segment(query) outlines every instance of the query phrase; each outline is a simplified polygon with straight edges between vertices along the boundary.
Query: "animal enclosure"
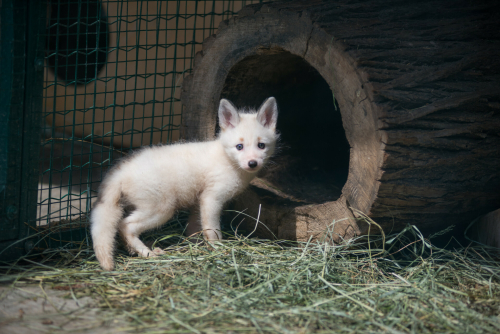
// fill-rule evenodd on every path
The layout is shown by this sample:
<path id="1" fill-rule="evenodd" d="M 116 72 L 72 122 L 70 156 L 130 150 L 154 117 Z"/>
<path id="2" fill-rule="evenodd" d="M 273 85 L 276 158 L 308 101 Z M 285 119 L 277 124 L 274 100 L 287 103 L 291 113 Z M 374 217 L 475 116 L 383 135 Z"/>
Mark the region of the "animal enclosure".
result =
<path id="1" fill-rule="evenodd" d="M 318 238 L 335 222 L 334 236 L 349 237 L 365 233 L 367 226 L 355 223 L 363 212 L 389 230 L 413 224 L 429 231 L 442 229 L 451 224 L 464 224 L 500 205 L 499 72 L 500 36 L 496 24 L 500 10 L 496 1 L 485 1 L 473 6 L 468 2 L 446 0 L 409 3 L 402 1 L 276 1 L 262 5 L 261 1 L 185 1 L 63 0 L 25 2 L 12 0 L 1 2 L 1 48 L 0 179 L 0 239 L 4 258 L 14 258 L 42 244 L 27 237 L 57 231 L 43 240 L 44 247 L 57 247 L 85 239 L 89 212 L 104 173 L 115 161 L 140 146 L 174 142 L 178 139 L 212 139 L 217 131 L 216 109 L 220 98 L 228 98 L 239 107 L 259 105 L 267 96 L 276 95 L 280 109 L 278 128 L 282 137 L 281 147 L 273 165 L 253 183 L 251 190 L 235 201 L 235 208 L 256 217 L 261 204 L 261 218 L 269 229 L 259 227 L 260 236 L 307 240 L 311 236 Z"/>
<path id="2" fill-rule="evenodd" d="M 5 249 L 1 257 L 14 258 L 36 246 L 57 247 L 76 241 L 84 240 L 88 221 L 87 215 L 97 195 L 96 191 L 105 172 L 117 159 L 140 146 L 174 142 L 179 139 L 182 116 L 180 89 L 184 77 L 192 71 L 194 54 L 200 50 L 204 39 L 214 33 L 220 22 L 231 17 L 244 6 L 258 1 L 163 1 L 83 0 L 16 1 L 1 2 L 2 82 L 0 124 L 0 195 L 0 240 Z M 26 239 L 30 235 L 55 229 L 50 238 L 43 238 L 43 245 Z"/>
<path id="3" fill-rule="evenodd" d="M 0 333 L 48 332 L 53 333 L 270 333 L 499 333 L 500 324 L 500 250 L 484 245 L 494 240 L 500 209 L 468 226 L 471 239 L 463 243 L 452 238 L 453 225 L 470 223 L 476 217 L 500 206 L 500 29 L 500 2 L 491 0 L 359 0 L 247 1 L 1 0 L 0 5 L 0 289 Z M 195 243 L 182 235 L 186 214 L 141 238 L 145 244 L 163 249 L 168 254 L 154 258 L 132 257 L 124 247 L 117 247 L 114 272 L 101 271 L 88 233 L 88 215 L 103 175 L 117 160 L 137 147 L 182 139 L 212 139 L 217 132 L 217 106 L 220 98 L 229 98 L 239 107 L 257 107 L 269 94 L 278 98 L 281 147 L 272 164 L 232 206 L 235 228 L 245 214 L 261 219 L 251 239 L 239 231 L 212 247 L 207 243 Z M 324 242 L 324 238 L 354 237 L 344 242 Z M 381 225 L 387 234 L 378 233 L 372 222 Z M 246 220 L 254 229 L 254 217 Z"/>

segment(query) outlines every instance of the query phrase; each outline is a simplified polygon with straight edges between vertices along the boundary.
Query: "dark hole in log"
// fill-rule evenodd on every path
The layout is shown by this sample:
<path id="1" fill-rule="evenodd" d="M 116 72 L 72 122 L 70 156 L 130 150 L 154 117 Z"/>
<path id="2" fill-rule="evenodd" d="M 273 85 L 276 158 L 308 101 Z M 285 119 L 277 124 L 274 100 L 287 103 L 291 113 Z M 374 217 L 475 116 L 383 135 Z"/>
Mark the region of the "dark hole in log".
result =
<path id="1" fill-rule="evenodd" d="M 233 66 L 226 78 L 221 97 L 231 100 L 237 107 L 252 106 L 257 107 L 269 96 L 276 97 L 279 109 L 278 129 L 281 134 L 279 150 L 273 160 L 276 164 L 270 164 L 260 176 L 271 189 L 277 190 L 286 197 L 312 203 L 322 203 L 337 200 L 347 179 L 349 165 L 350 149 L 343 126 L 340 111 L 329 86 L 317 70 L 300 57 L 279 49 L 268 49 L 257 55 L 248 57 Z"/>

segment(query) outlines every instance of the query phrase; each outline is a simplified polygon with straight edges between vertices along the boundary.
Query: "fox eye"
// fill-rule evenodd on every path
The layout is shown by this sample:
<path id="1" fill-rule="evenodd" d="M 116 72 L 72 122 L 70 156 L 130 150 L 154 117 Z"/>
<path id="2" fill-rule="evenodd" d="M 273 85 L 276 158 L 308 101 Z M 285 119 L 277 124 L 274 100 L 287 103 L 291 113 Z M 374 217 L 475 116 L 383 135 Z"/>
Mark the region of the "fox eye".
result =
<path id="1" fill-rule="evenodd" d="M 265 148 L 265 144 L 263 143 L 258 143 L 258 148 L 263 149 Z"/>
<path id="2" fill-rule="evenodd" d="M 243 148 L 243 144 L 237 144 L 236 146 L 237 150 L 242 150 Z"/>

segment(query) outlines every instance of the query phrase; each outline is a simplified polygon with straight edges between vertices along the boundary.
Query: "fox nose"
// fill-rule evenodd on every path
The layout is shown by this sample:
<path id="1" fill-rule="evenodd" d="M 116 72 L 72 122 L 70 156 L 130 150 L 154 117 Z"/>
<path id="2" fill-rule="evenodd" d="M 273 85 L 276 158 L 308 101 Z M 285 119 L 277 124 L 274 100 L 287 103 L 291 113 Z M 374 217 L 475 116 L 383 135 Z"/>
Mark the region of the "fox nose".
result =
<path id="1" fill-rule="evenodd" d="M 248 166 L 251 168 L 253 168 L 257 167 L 258 164 L 257 161 L 253 160 L 251 160 L 248 162 Z"/>

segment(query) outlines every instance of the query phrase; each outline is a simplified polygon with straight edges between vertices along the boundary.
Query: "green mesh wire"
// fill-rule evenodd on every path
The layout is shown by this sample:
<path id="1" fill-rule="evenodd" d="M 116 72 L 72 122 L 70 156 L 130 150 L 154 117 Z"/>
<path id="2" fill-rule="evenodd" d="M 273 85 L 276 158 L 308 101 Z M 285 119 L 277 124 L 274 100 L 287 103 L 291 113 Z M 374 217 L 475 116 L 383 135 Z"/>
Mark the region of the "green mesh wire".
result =
<path id="1" fill-rule="evenodd" d="M 221 21 L 230 17 L 246 5 L 261 1 L 140 1 L 52 0 L 47 3 L 45 66 L 43 93 L 42 137 L 36 225 L 41 228 L 71 222 L 69 230 L 75 230 L 88 224 L 87 214 L 96 198 L 98 187 L 106 171 L 116 159 L 141 146 L 172 142 L 179 139 L 182 114 L 179 89 L 183 79 L 191 71 L 195 53 L 200 50 L 204 39 L 214 33 Z M 56 244 L 81 238 L 73 233 L 51 238 Z"/>

